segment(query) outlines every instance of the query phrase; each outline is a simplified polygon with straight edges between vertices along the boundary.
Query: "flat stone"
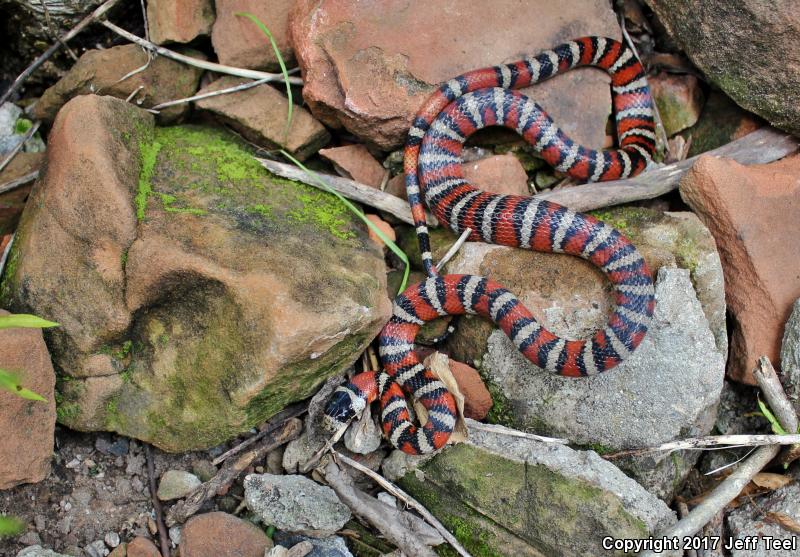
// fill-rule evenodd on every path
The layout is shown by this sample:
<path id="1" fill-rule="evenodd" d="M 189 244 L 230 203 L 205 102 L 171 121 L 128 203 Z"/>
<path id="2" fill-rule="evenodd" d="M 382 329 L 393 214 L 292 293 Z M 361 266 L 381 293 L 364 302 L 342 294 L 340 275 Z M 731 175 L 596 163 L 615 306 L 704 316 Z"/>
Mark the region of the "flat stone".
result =
<path id="1" fill-rule="evenodd" d="M 663 72 L 648 78 L 648 81 L 666 133 L 668 137 L 694 125 L 697 121 L 703 107 L 704 99 L 698 78 L 692 75 L 682 75 Z"/>
<path id="2" fill-rule="evenodd" d="M 126 557 L 162 557 L 160 552 L 152 541 L 142 536 L 137 536 L 126 545 Z"/>
<path id="3" fill-rule="evenodd" d="M 40 482 L 50 473 L 50 464 L 53 454 L 54 432 L 56 416 L 55 399 L 55 374 L 41 330 L 29 328 L 0 329 L 0 369 L 15 373 L 23 387 L 44 397 L 45 401 L 28 400 L 4 389 L 0 389 L 0 448 L 0 489 L 8 489 L 20 484 Z M 0 317 L 10 314 L 0 309 Z"/>
<path id="4" fill-rule="evenodd" d="M 409 472 L 399 483 L 448 527 L 473 555 L 553 556 L 602 555 L 601 540 L 606 536 L 617 538 L 645 538 L 675 522 L 675 517 L 667 505 L 652 495 L 610 463 L 591 451 L 575 451 L 563 445 L 548 444 L 469 427 L 469 441 L 445 449 L 415 471 Z"/>
<path id="5" fill-rule="evenodd" d="M 245 479 L 245 501 L 249 509 L 253 512 L 266 524 L 273 525 L 280 530 L 308 535 L 317 538 L 330 536 L 343 527 L 351 516 L 350 510 L 339 499 L 331 488 L 320 485 L 304 476 L 294 475 L 277 476 L 269 474 L 250 474 Z"/>
<path id="6" fill-rule="evenodd" d="M 440 3 L 412 0 L 403 4 L 337 2 L 333 0 L 302 0 L 297 2 L 291 16 L 290 25 L 296 55 L 303 71 L 304 82 L 303 95 L 311 110 L 321 121 L 334 128 L 342 127 L 370 143 L 387 150 L 399 146 L 403 141 L 416 111 L 437 85 L 464 72 L 505 62 L 511 62 L 553 47 L 566 40 L 585 35 L 599 35 L 620 39 L 620 33 L 613 10 L 607 2 L 592 0 L 548 4 L 500 0 L 492 3 L 490 18 L 481 0 L 450 0 Z M 581 143 L 596 147 L 602 145 L 610 106 L 609 78 L 601 71 L 587 68 L 571 71 L 548 82 L 522 91 L 536 100 L 571 137 Z M 430 28 L 433 21 L 437 32 L 420 32 Z"/>
<path id="7" fill-rule="evenodd" d="M 167 470 L 161 477 L 158 487 L 157 495 L 160 500 L 166 501 L 183 498 L 202 483 L 198 477 L 188 472 L 177 470 Z"/>
<path id="8" fill-rule="evenodd" d="M 65 105 L 51 131 L 47 172 L 26 207 L 0 289 L 0 298 L 12 308 L 47 316 L 63 325 L 50 335 L 54 360 L 75 379 L 64 383 L 59 419 L 73 429 L 111 431 L 150 442 L 167 451 L 207 450 L 264 421 L 290 403 L 311 396 L 327 378 L 351 364 L 388 319 L 392 308 L 386 293 L 386 267 L 381 250 L 369 240 L 366 227 L 330 194 L 268 174 L 251 156 L 250 151 L 235 136 L 208 127 L 153 127 L 151 116 L 128 103 L 110 97 L 82 96 Z"/>
<path id="9" fill-rule="evenodd" d="M 256 144 L 270 148 L 281 147 L 293 153 L 298 159 L 303 160 L 318 150 L 330 140 L 330 136 L 326 129 L 303 107 L 293 106 L 292 123 L 288 133 L 286 128 L 288 105 L 288 99 L 269 84 L 265 84 L 232 94 L 217 96 L 195 101 L 195 105 L 200 109 L 211 112 L 219 119 L 237 130 L 245 137 Z M 235 86 L 250 81 L 242 78 L 228 76 L 220 78 L 202 89 L 199 94 L 206 93 Z"/>
<path id="10" fill-rule="evenodd" d="M 215 20 L 214 6 L 212 0 L 147 0 L 147 11 L 150 40 L 157 44 L 176 43 L 187 43 L 200 36 L 210 35 L 212 25 Z"/>
<path id="11" fill-rule="evenodd" d="M 765 165 L 744 166 L 732 160 L 703 156 L 680 181 L 680 195 L 711 231 L 718 245 L 723 264 L 726 299 L 732 318 L 731 348 L 727 371 L 729 378 L 754 385 L 752 371 L 759 356 L 766 355 L 773 362 L 778 363 L 784 324 L 790 315 L 792 305 L 800 295 L 800 248 L 797 243 L 786 239 L 797 237 L 800 232 L 800 221 L 796 218 L 800 211 L 800 155 Z"/>
<path id="12" fill-rule="evenodd" d="M 492 156 L 472 162 L 465 162 L 462 166 L 465 178 L 474 186 L 482 190 L 495 193 L 528 196 L 530 192 L 528 186 L 528 177 L 520 161 L 512 154 Z"/>
<path id="13" fill-rule="evenodd" d="M 156 56 L 145 69 L 122 81 L 121 77 L 144 66 L 148 61 L 147 55 L 139 45 L 129 44 L 101 50 L 90 50 L 83 54 L 62 79 L 46 90 L 32 110 L 32 117 L 52 123 L 57 113 L 65 103 L 76 96 L 96 93 L 126 99 L 138 90 L 132 101 L 136 105 L 148 108 L 167 101 L 188 97 L 195 94 L 203 70 L 177 62 L 163 56 Z M 188 108 L 188 103 L 162 109 L 158 119 L 162 123 L 173 122 L 186 113 Z M 189 51 L 189 55 L 202 57 L 199 52 Z"/>
<path id="14" fill-rule="evenodd" d="M 703 73 L 706 78 L 732 98 L 740 106 L 761 116 L 774 125 L 796 135 L 800 133 L 800 106 L 787 100 L 795 97 L 800 84 L 800 66 L 796 62 L 800 57 L 800 13 L 792 2 L 769 3 L 750 0 L 733 0 L 729 2 L 717 3 L 700 0 L 647 0 L 647 4 L 651 7 L 677 45 Z M 758 64 L 741 63 L 748 60 L 759 60 Z M 753 36 L 758 36 L 761 40 L 753 41 Z"/>
<path id="15" fill-rule="evenodd" d="M 305 557 L 354 557 L 349 550 L 344 539 L 338 536 L 332 536 L 325 538 L 311 538 L 278 531 L 275 536 L 276 541 L 290 548 L 286 557 L 296 557 L 291 553 L 302 544 L 310 543 L 312 547 L 311 552 L 305 554 Z"/>
<path id="16" fill-rule="evenodd" d="M 243 13 L 250 13 L 256 16 L 271 32 L 287 67 L 291 67 L 294 61 L 292 46 L 288 30 L 288 17 L 293 4 L 292 0 L 271 0 L 267 2 L 260 0 L 215 0 L 217 17 L 212 29 L 212 43 L 220 63 L 236 67 L 255 69 L 279 70 L 278 60 L 267 36 L 250 20 L 236 14 Z"/>
<path id="17" fill-rule="evenodd" d="M 223 512 L 212 512 L 192 517 L 182 529 L 180 545 L 180 557 L 264 557 L 266 551 L 273 547 L 273 543 L 261 529 L 252 523 Z"/>
<path id="18" fill-rule="evenodd" d="M 17 553 L 17 557 L 70 557 L 70 556 L 55 552 L 55 551 L 43 548 L 39 545 L 35 545 L 24 548 Z"/>
<path id="19" fill-rule="evenodd" d="M 381 163 L 376 160 L 363 144 L 353 144 L 344 146 L 319 150 L 319 154 L 333 163 L 340 175 L 364 184 L 376 187 L 380 187 L 385 171 Z"/>

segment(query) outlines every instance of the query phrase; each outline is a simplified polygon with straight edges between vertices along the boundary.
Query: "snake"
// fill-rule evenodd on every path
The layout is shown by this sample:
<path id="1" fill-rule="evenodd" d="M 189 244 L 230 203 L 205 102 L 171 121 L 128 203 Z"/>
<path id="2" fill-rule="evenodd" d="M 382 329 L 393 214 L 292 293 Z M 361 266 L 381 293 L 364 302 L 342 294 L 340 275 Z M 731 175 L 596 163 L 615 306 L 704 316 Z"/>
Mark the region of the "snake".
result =
<path id="1" fill-rule="evenodd" d="M 406 288 L 393 302 L 392 315 L 380 333 L 377 346 L 383 370 L 362 372 L 335 390 L 324 411 L 330 425 L 345 425 L 376 399 L 380 402 L 382 431 L 393 446 L 415 456 L 433 452 L 446 445 L 457 420 L 456 400 L 438 377 L 420 361 L 413 342 L 423 323 L 448 315 L 478 314 L 495 322 L 527 360 L 548 371 L 568 377 L 590 376 L 612 369 L 632 355 L 645 336 L 655 308 L 655 291 L 645 259 L 622 233 L 597 218 L 536 197 L 488 193 L 473 186 L 463 176 L 461 154 L 464 143 L 475 131 L 490 126 L 503 126 L 519 133 L 549 165 L 577 180 L 592 182 L 624 179 L 640 173 L 653 163 L 656 141 L 653 103 L 643 66 L 630 48 L 615 39 L 593 36 L 576 39 L 512 63 L 470 71 L 443 83 L 422 105 L 413 120 L 405 143 L 403 164 L 407 195 L 427 278 Z M 602 270 L 613 286 L 614 305 L 607 322 L 588 339 L 572 340 L 555 335 L 540 323 L 512 292 L 487 277 L 462 274 L 441 275 L 433 262 L 423 200 L 438 220 L 457 234 L 470 228 L 469 240 L 582 257 Z M 516 91 L 582 65 L 604 69 L 610 76 L 618 149 L 591 150 L 570 139 L 535 101 Z M 426 408 L 428 421 L 422 427 L 412 423 L 405 393 Z"/>

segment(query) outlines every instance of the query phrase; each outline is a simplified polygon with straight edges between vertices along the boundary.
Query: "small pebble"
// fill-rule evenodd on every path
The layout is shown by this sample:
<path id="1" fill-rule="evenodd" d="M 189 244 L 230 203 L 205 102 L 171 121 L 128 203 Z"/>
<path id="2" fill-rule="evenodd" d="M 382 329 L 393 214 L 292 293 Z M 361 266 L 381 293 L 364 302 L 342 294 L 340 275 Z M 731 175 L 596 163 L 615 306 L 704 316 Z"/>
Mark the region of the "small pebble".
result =
<path id="1" fill-rule="evenodd" d="M 104 557 L 108 555 L 109 551 L 105 544 L 104 540 L 97 540 L 86 546 L 84 550 L 89 557 Z"/>
<path id="2" fill-rule="evenodd" d="M 104 538 L 105 543 L 108 547 L 113 548 L 117 547 L 120 543 L 120 536 L 115 532 L 108 532 Z"/>
<path id="3" fill-rule="evenodd" d="M 42 541 L 38 533 L 33 531 L 30 531 L 18 537 L 17 542 L 27 546 L 34 545 L 41 545 Z"/>
<path id="4" fill-rule="evenodd" d="M 168 534 L 171 541 L 174 547 L 176 547 L 180 544 L 181 540 L 181 526 L 174 526 L 168 530 Z"/>
<path id="5" fill-rule="evenodd" d="M 80 467 L 81 463 L 80 459 L 74 458 L 64 466 L 69 469 L 76 469 Z"/>
<path id="6" fill-rule="evenodd" d="M 165 501 L 177 499 L 184 497 L 189 494 L 192 490 L 201 485 L 202 482 L 195 475 L 188 472 L 177 470 L 168 470 L 162 476 L 159 483 L 157 495 L 160 500 Z"/>

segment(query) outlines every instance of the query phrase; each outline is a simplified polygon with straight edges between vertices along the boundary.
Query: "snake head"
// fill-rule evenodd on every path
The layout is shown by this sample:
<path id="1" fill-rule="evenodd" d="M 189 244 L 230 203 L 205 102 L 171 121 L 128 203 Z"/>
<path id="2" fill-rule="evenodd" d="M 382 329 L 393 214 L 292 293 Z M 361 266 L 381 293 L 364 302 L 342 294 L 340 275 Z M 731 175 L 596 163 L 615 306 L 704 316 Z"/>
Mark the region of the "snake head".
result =
<path id="1" fill-rule="evenodd" d="M 338 388 L 333 394 L 325 408 L 325 413 L 326 423 L 330 429 L 335 430 L 340 428 L 351 420 L 366 407 L 366 401 L 346 385 Z"/>

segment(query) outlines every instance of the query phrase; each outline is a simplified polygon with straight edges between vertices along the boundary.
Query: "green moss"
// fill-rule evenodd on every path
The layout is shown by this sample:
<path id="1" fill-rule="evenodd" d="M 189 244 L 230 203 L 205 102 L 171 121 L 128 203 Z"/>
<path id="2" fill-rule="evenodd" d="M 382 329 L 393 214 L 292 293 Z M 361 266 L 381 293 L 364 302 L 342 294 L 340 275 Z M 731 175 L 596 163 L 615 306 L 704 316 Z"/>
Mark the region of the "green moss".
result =
<path id="1" fill-rule="evenodd" d="M 79 404 L 75 402 L 64 402 L 59 405 L 57 400 L 56 413 L 58 422 L 63 424 L 71 422 L 78 418 L 82 412 Z"/>
<path id="2" fill-rule="evenodd" d="M 33 125 L 32 121 L 25 118 L 19 118 L 16 122 L 14 128 L 14 134 L 18 135 L 22 135 L 27 133 L 31 129 Z"/>
<path id="3" fill-rule="evenodd" d="M 152 192 L 152 187 L 151 182 L 158 155 L 162 147 L 161 143 L 155 141 L 151 143 L 141 142 L 139 145 L 141 164 L 137 193 L 135 197 L 135 202 L 137 218 L 140 221 L 144 220 L 147 208 L 148 199 Z"/>
<path id="4" fill-rule="evenodd" d="M 675 247 L 675 253 L 677 261 L 680 266 L 689 270 L 692 275 L 694 275 L 700 260 L 700 250 L 696 242 L 691 238 L 687 236 L 681 236 Z"/>

